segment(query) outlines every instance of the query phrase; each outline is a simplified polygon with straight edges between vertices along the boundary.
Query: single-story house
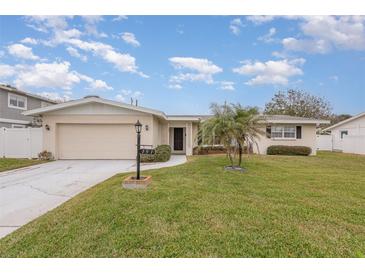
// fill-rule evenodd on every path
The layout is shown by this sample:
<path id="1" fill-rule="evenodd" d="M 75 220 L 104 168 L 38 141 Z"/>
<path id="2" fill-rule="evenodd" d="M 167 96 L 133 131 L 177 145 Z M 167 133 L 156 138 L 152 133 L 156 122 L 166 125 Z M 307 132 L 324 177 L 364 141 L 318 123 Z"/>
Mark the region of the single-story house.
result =
<path id="1" fill-rule="evenodd" d="M 342 121 L 329 127 L 324 129 L 325 132 L 330 132 L 332 139 L 332 150 L 345 152 L 352 153 L 365 154 L 365 112 L 364 112 Z"/>
<path id="2" fill-rule="evenodd" d="M 312 152 L 311 155 L 315 155 L 317 146 L 316 133 L 317 126 L 320 124 L 329 124 L 331 121 L 316 119 L 283 115 L 265 115 L 264 117 L 262 131 L 266 132 L 265 136 L 261 136 L 257 141 L 257 147 L 253 145 L 254 153 L 266 154 L 267 148 L 273 145 L 298 146 L 305 146 L 310 147 Z"/>
<path id="3" fill-rule="evenodd" d="M 193 149 L 197 144 L 197 136 L 199 124 L 207 116 L 195 115 L 167 115 L 160 111 L 133 105 L 103 99 L 96 96 L 87 96 L 85 98 L 23 112 L 25 115 L 42 117 L 43 125 L 43 149 L 53 153 L 55 159 L 136 159 L 136 135 L 134 125 L 138 119 L 143 125 L 141 136 L 141 144 L 148 147 L 155 147 L 161 144 L 170 144 L 173 154 L 181 154 L 192 155 Z M 325 121 L 303 118 L 276 115 L 266 117 L 266 124 L 262 126 L 267 134 L 258 140 L 259 146 L 259 153 L 266 153 L 266 148 L 270 145 L 278 144 L 287 145 L 304 145 L 312 148 L 314 154 L 316 150 L 316 125 Z"/>

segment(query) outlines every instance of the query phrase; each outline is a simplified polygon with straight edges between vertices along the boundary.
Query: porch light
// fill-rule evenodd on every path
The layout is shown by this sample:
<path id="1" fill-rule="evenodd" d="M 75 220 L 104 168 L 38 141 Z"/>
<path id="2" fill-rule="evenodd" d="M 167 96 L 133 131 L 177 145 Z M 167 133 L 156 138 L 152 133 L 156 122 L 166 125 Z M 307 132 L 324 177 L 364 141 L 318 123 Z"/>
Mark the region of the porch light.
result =
<path id="1" fill-rule="evenodd" d="M 135 125 L 135 129 L 137 134 L 140 134 L 142 129 L 142 125 L 138 119 Z"/>

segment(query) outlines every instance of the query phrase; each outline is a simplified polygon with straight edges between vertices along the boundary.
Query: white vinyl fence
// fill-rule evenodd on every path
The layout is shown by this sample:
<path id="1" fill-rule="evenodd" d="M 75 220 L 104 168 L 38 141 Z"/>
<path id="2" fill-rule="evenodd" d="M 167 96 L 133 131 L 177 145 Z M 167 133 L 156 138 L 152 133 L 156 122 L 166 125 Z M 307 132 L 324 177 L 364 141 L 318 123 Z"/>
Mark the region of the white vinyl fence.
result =
<path id="1" fill-rule="evenodd" d="M 317 135 L 317 150 L 325 150 L 332 151 L 333 148 L 332 143 L 332 135 Z"/>
<path id="2" fill-rule="evenodd" d="M 337 140 L 335 148 L 333 145 L 333 136 L 331 135 L 317 135 L 317 150 L 327 150 L 331 151 L 333 150 L 337 151 L 341 151 L 345 153 L 364 154 L 365 156 L 365 135 L 345 135 L 344 134 L 343 139 Z"/>
<path id="3" fill-rule="evenodd" d="M 13 158 L 38 158 L 38 153 L 42 151 L 42 128 L 0 128 L 0 157 Z"/>

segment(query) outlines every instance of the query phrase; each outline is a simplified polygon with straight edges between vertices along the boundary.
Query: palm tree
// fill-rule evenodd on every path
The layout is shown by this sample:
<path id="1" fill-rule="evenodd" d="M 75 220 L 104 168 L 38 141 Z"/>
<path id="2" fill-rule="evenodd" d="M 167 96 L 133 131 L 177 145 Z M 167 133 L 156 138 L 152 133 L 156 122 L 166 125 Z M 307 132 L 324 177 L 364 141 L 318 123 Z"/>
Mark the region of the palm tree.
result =
<path id="1" fill-rule="evenodd" d="M 232 141 L 233 127 L 234 121 L 233 119 L 234 115 L 232 107 L 226 104 L 222 105 L 219 105 L 213 102 L 210 107 L 213 116 L 207 120 L 203 122 L 198 132 L 198 137 L 202 144 L 209 145 L 214 145 L 217 140 L 226 148 L 227 155 L 232 165 L 233 165 L 232 150 Z"/>
<path id="2" fill-rule="evenodd" d="M 234 112 L 234 119 L 235 123 L 234 124 L 233 137 L 236 141 L 238 146 L 238 151 L 239 157 L 238 166 L 240 167 L 242 162 L 242 158 L 243 150 L 244 146 L 246 145 L 248 153 L 251 146 L 256 145 L 257 149 L 258 149 L 257 141 L 264 132 L 261 128 L 260 123 L 263 119 L 259 114 L 257 107 L 243 107 L 239 104 L 234 104 L 236 105 L 232 105 Z"/>
<path id="3" fill-rule="evenodd" d="M 202 123 L 198 133 L 198 137 L 202 144 L 213 145 L 218 140 L 225 148 L 232 167 L 234 166 L 233 156 L 238 149 L 239 159 L 238 166 L 241 167 L 243 150 L 245 145 L 248 147 L 253 144 L 257 144 L 255 139 L 259 138 L 259 135 L 264 133 L 260 128 L 259 121 L 261 120 L 258 115 L 258 109 L 249 107 L 244 108 L 240 104 L 232 105 L 228 105 L 226 104 L 220 105 L 213 103 L 210 108 L 213 115 L 212 117 Z"/>

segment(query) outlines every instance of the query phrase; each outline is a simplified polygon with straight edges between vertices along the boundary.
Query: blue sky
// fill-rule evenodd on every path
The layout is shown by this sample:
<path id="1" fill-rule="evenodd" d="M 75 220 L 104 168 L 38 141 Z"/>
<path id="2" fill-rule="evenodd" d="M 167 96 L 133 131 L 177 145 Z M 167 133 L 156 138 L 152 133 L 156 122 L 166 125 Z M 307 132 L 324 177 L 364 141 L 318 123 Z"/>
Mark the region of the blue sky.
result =
<path id="1" fill-rule="evenodd" d="M 0 82 L 10 84 L 24 90 L 53 98 L 76 99 L 89 94 L 95 94 L 114 100 L 129 102 L 131 97 L 138 98 L 140 105 L 158 109 L 170 114 L 208 114 L 210 102 L 231 102 L 263 108 L 276 91 L 292 88 L 302 89 L 313 94 L 326 97 L 332 104 L 334 112 L 354 114 L 365 111 L 365 17 L 246 16 L 90 16 L 86 17 L 0 16 Z"/>

